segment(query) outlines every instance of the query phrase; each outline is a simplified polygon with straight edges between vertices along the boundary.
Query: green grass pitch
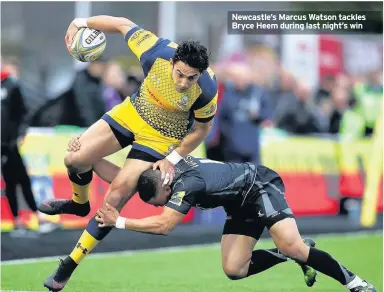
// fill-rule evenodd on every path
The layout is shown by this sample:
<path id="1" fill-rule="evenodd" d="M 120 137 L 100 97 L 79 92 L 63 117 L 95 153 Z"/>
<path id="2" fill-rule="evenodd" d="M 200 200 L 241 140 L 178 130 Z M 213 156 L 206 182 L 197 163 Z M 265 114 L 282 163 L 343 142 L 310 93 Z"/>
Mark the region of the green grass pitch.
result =
<path id="1" fill-rule="evenodd" d="M 123 291 L 136 292 L 241 292 L 245 291 L 260 292 L 292 291 L 334 292 L 347 290 L 335 281 L 320 273 L 317 282 L 311 289 L 305 286 L 301 269 L 293 262 L 284 263 L 256 276 L 237 281 L 228 280 L 222 271 L 221 264 L 220 249 L 218 245 L 171 250 L 145 251 L 137 253 L 125 254 L 111 254 L 87 258 L 76 271 L 63 291 L 83 292 L 90 291 L 100 292 L 104 291 L 113 292 Z M 344 265 L 362 278 L 371 282 L 378 288 L 378 292 L 382 292 L 383 278 L 383 234 L 373 234 L 363 235 L 345 235 L 314 237 L 318 247 L 330 253 Z M 56 268 L 58 260 L 20 264 L 8 264 L 2 265 L 1 282 L 1 291 L 44 291 L 43 284 L 44 279 Z M 261 240 L 256 248 L 268 248 L 273 247 L 271 240 Z"/>

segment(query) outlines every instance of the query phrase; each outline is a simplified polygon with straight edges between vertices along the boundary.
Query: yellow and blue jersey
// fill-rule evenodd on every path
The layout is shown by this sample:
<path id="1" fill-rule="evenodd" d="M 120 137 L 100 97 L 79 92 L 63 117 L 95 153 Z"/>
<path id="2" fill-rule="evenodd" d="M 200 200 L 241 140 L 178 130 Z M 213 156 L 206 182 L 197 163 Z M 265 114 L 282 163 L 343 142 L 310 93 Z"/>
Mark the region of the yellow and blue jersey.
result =
<path id="1" fill-rule="evenodd" d="M 110 111 L 104 119 L 125 135 L 134 135 L 134 147 L 145 150 L 137 145 L 149 148 L 164 156 L 171 146 L 175 147 L 186 136 L 192 125 L 194 120 L 201 122 L 207 122 L 213 118 L 217 109 L 217 95 L 218 95 L 216 78 L 213 71 L 209 68 L 201 74 L 196 84 L 192 85 L 188 90 L 182 93 L 177 92 L 172 78 L 170 61 L 178 45 L 167 39 L 159 38 L 154 34 L 139 27 L 135 27 L 129 31 L 125 37 L 128 46 L 139 60 L 143 69 L 145 78 L 137 92 Z"/>

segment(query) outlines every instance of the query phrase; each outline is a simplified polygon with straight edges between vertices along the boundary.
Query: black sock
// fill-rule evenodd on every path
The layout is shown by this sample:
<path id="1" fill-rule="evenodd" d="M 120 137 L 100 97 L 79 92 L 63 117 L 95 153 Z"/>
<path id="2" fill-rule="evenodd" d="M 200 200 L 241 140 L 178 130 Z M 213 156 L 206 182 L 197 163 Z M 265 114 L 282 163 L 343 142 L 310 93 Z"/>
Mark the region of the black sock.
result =
<path id="1" fill-rule="evenodd" d="M 92 180 L 93 176 L 93 169 L 90 170 L 84 173 L 70 173 L 68 170 L 68 174 L 70 181 L 82 186 L 85 185 L 89 184 Z"/>
<path id="2" fill-rule="evenodd" d="M 319 271 L 333 278 L 339 282 L 343 285 L 345 285 L 351 281 L 356 275 L 344 267 L 329 254 L 321 250 L 316 249 L 311 247 L 309 253 L 308 259 L 306 264 Z"/>
<path id="3" fill-rule="evenodd" d="M 95 216 L 91 218 L 86 228 L 86 231 L 93 237 L 97 240 L 99 241 L 103 240 L 104 237 L 108 235 L 108 233 L 114 228 L 112 227 L 99 227 L 98 224 L 100 224 L 96 221 Z"/>
<path id="4" fill-rule="evenodd" d="M 93 171 L 91 170 L 84 173 L 78 174 L 72 174 L 68 172 L 68 174 L 72 187 L 72 193 L 73 191 L 72 199 L 75 203 L 82 204 L 90 203 L 89 202 L 90 184 L 92 180 L 93 175 Z"/>
<path id="5" fill-rule="evenodd" d="M 262 249 L 253 251 L 252 254 L 251 261 L 248 272 L 247 276 L 250 276 L 259 273 L 272 267 L 276 265 L 287 261 L 287 257 L 281 254 L 277 248 L 273 248 L 275 249 L 264 250 Z"/>
<path id="6" fill-rule="evenodd" d="M 63 261 L 66 266 L 72 270 L 73 270 L 79 265 L 69 256 L 67 256 Z"/>

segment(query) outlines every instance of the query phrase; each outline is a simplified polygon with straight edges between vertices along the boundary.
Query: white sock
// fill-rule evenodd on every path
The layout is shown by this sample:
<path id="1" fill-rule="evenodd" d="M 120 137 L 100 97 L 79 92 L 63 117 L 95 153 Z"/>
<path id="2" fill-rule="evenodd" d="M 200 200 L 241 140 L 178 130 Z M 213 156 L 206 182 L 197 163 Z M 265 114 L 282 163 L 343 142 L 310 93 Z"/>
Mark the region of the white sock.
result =
<path id="1" fill-rule="evenodd" d="M 344 286 L 349 289 L 352 289 L 358 286 L 363 285 L 363 287 L 365 283 L 363 283 L 363 281 L 360 277 L 356 275 L 354 279 Z"/>

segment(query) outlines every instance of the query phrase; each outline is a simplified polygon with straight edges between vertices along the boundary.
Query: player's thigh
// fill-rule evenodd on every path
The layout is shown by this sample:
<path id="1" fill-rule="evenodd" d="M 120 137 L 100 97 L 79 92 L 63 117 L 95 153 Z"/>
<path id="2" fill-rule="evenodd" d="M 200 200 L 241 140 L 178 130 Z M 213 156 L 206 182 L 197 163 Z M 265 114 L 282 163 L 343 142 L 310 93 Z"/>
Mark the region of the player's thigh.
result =
<path id="1" fill-rule="evenodd" d="M 221 244 L 222 259 L 222 263 L 224 270 L 227 274 L 228 271 L 241 270 L 243 266 L 248 264 L 252 254 L 252 252 L 264 229 L 264 225 L 250 216 L 245 215 L 250 212 L 244 209 L 239 211 L 242 215 L 238 216 L 235 214 L 228 215 L 224 226 Z"/>
<path id="2" fill-rule="evenodd" d="M 260 191 L 261 196 L 257 199 L 256 204 L 260 210 L 262 219 L 269 230 L 270 234 L 276 245 L 283 254 L 295 258 L 300 257 L 306 246 L 303 242 L 299 233 L 294 216 L 285 198 L 285 188 L 282 180 L 280 177 L 276 177 L 271 180 L 264 183 L 262 188 Z"/>
<path id="3" fill-rule="evenodd" d="M 305 262 L 307 259 L 309 251 L 309 247 L 304 243 L 299 232 L 296 222 L 294 218 L 286 218 L 282 220 L 275 223 L 269 230 L 271 236 L 276 246 L 281 252 L 283 254 L 291 258 L 301 261 Z"/>
<path id="4" fill-rule="evenodd" d="M 101 159 L 122 149 L 121 145 L 116 137 L 116 135 L 107 122 L 103 120 L 100 120 L 95 123 L 82 134 L 79 139 L 81 145 L 80 149 L 76 152 L 70 152 L 66 155 L 65 159 L 65 163 L 69 168 L 70 166 L 77 167 L 91 165 Z"/>
<path id="5" fill-rule="evenodd" d="M 129 154 L 127 159 L 124 165 L 115 178 L 111 184 L 103 203 L 108 203 L 113 206 L 120 210 L 133 195 L 136 192 L 138 179 L 143 172 L 151 168 L 154 162 L 158 160 L 157 158 L 145 152 L 132 149 Z"/>

